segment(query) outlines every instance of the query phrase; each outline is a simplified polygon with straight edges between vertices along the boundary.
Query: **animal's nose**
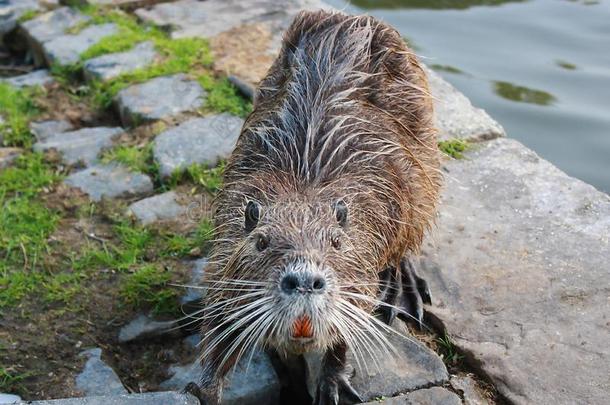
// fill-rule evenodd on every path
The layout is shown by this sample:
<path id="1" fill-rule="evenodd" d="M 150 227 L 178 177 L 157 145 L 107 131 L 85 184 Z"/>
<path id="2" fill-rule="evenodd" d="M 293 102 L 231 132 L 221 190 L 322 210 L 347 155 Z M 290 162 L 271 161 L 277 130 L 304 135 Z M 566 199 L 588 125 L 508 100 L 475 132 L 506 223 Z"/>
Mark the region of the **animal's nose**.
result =
<path id="1" fill-rule="evenodd" d="M 306 273 L 288 272 L 281 278 L 280 285 L 282 291 L 288 294 L 299 293 L 321 293 L 325 291 L 326 287 L 326 279 L 321 275 L 308 272 Z"/>

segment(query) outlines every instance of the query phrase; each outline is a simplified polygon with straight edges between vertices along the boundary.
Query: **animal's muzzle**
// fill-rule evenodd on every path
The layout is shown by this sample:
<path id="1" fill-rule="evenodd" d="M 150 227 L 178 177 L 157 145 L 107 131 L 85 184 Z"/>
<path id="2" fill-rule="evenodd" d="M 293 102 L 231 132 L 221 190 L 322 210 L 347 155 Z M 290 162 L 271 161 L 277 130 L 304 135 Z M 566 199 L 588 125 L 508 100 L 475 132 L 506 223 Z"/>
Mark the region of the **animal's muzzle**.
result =
<path id="1" fill-rule="evenodd" d="M 319 294 L 325 292 L 327 285 L 326 278 L 322 275 L 307 271 L 308 272 L 295 272 L 291 271 L 284 274 L 280 281 L 280 287 L 282 291 L 287 294 L 294 294 L 298 293 L 303 294 Z"/>

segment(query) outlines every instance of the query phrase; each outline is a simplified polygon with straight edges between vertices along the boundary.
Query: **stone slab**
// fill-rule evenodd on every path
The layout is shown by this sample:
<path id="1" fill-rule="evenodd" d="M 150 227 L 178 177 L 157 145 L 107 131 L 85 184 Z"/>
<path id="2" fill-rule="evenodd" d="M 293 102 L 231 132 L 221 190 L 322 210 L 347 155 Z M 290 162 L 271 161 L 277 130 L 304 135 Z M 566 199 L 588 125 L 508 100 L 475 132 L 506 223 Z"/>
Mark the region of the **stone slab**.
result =
<path id="1" fill-rule="evenodd" d="M 42 47 L 47 64 L 50 65 L 54 64 L 65 65 L 72 64 L 80 61 L 80 55 L 92 46 L 98 43 L 104 38 L 118 33 L 118 28 L 116 24 L 112 23 L 105 23 L 107 24 L 93 25 L 85 28 L 77 34 L 67 34 L 56 37 L 44 43 Z"/>
<path id="2" fill-rule="evenodd" d="M 111 198 L 128 197 L 149 194 L 153 189 L 153 184 L 151 180 L 148 176 L 138 173 L 131 172 L 126 168 L 122 166 L 113 164 L 94 166 L 72 174 L 66 178 L 64 182 L 69 186 L 78 188 L 89 195 L 90 199 L 94 201 L 100 201 L 102 197 Z"/>
<path id="3" fill-rule="evenodd" d="M 30 10 L 36 11 L 41 10 L 38 0 L 4 0 L 0 2 L 0 42 L 2 42 L 4 36 L 16 28 L 20 17 Z"/>
<path id="4" fill-rule="evenodd" d="M 22 148 L 8 147 L 0 147 L 0 170 L 8 167 L 12 165 L 12 164 L 23 152 Z"/>
<path id="5" fill-rule="evenodd" d="M 159 221 L 166 220 L 172 220 L 186 212 L 186 207 L 178 203 L 178 196 L 173 190 L 165 193 L 157 195 L 135 202 L 128 207 L 128 215 L 133 215 L 141 224 L 146 225 Z"/>
<path id="6" fill-rule="evenodd" d="M 227 373 L 223 390 L 222 405 L 270 405 L 279 404 L 280 382 L 268 357 L 264 352 L 256 351 L 251 358 L 244 356 L 234 369 Z M 198 381 L 202 374 L 202 369 L 198 362 L 184 366 L 171 366 L 169 372 L 174 375 L 168 380 L 160 384 L 161 389 L 181 389 L 192 381 Z"/>
<path id="7" fill-rule="evenodd" d="M 577 179 L 571 178 L 516 141 L 501 138 L 480 144 L 463 159 L 447 162 L 444 188 L 436 232 L 429 237 L 424 247 L 425 258 L 421 272 L 429 282 L 434 300 L 429 310 L 453 338 L 454 342 L 480 371 L 488 376 L 498 391 L 513 404 L 604 404 L 610 396 L 610 300 L 610 197 Z"/>
<path id="8" fill-rule="evenodd" d="M 351 381 L 353 386 L 366 401 L 370 401 L 380 397 L 390 397 L 403 392 L 445 383 L 449 378 L 445 365 L 439 356 L 416 339 L 410 335 L 406 326 L 401 320 L 395 320 L 393 327 L 395 332 L 382 331 L 395 350 L 382 347 L 381 343 L 373 339 L 369 346 L 361 348 L 360 362 L 356 361 L 353 350 L 348 352 L 348 361 L 355 369 L 355 374 Z M 305 354 L 308 379 L 308 389 L 311 396 L 314 398 L 319 374 L 321 355 Z"/>
<path id="9" fill-rule="evenodd" d="M 244 120 L 226 113 L 199 118 L 195 118 L 187 121 L 158 135 L 154 142 L 153 151 L 155 159 L 159 165 L 160 174 L 164 177 L 170 176 L 174 171 L 184 169 L 193 164 L 206 164 L 210 166 L 215 166 L 222 159 L 228 158 L 234 148 Z"/>
<path id="10" fill-rule="evenodd" d="M 89 17 L 69 7 L 61 7 L 57 9 L 46 13 L 26 22 L 21 25 L 22 30 L 29 42 L 37 66 L 45 65 L 46 61 L 43 50 L 43 44 L 56 38 L 65 35 L 67 30 L 90 20 Z"/>
<path id="11" fill-rule="evenodd" d="M 432 388 L 417 390 L 407 394 L 394 397 L 384 398 L 369 402 L 363 405 L 383 404 L 388 405 L 461 405 L 462 402 L 459 396 L 449 390 L 439 387 L 432 387 Z"/>
<path id="12" fill-rule="evenodd" d="M 21 398 L 19 396 L 11 394 L 1 393 L 0 394 L 0 404 L 6 405 L 9 404 L 17 404 L 21 402 Z"/>
<path id="13" fill-rule="evenodd" d="M 457 392 L 460 392 L 463 398 L 464 405 L 487 405 L 490 401 L 478 387 L 474 379 L 469 375 L 459 375 L 451 377 L 450 382 L 451 387 Z"/>
<path id="14" fill-rule="evenodd" d="M 53 134 L 42 141 L 33 144 L 33 149 L 38 152 L 42 152 L 54 149 L 61 153 L 64 161 L 68 164 L 72 165 L 80 163 L 88 166 L 96 162 L 100 154 L 103 150 L 111 147 L 114 139 L 123 133 L 123 129 L 119 128 L 102 127 L 84 128 L 74 131 Z"/>
<path id="15" fill-rule="evenodd" d="M 471 104 L 470 100 L 435 72 L 425 66 L 425 71 L 428 76 L 430 92 L 434 99 L 435 120 L 435 124 L 439 131 L 439 140 L 445 140 L 455 138 L 459 138 L 471 141 L 476 141 L 487 140 L 505 136 L 505 132 L 501 125 L 489 116 L 484 110 L 475 107 Z"/>
<path id="16" fill-rule="evenodd" d="M 118 93 L 115 102 L 123 124 L 134 126 L 142 123 L 171 117 L 182 113 L 194 111 L 202 107 L 207 95 L 197 81 L 189 79 L 184 73 L 174 75 L 155 78 L 145 83 L 133 85 L 122 90 Z"/>
<path id="17" fill-rule="evenodd" d="M 30 130 L 35 137 L 37 141 L 41 142 L 55 135 L 69 131 L 73 129 L 72 123 L 64 120 L 48 120 L 46 121 L 39 121 L 30 123 Z"/>
<path id="18" fill-rule="evenodd" d="M 136 15 L 144 21 L 163 27 L 171 29 L 173 38 L 194 37 L 211 37 L 242 24 L 258 22 L 269 22 L 277 33 L 284 31 L 298 11 L 305 9 L 318 9 L 325 5 L 319 0 L 287 0 L 280 2 L 269 0 L 251 0 L 246 2 L 238 0 L 207 0 L 203 2 L 195 0 L 180 0 L 175 2 L 159 4 L 151 8 L 144 8 L 136 10 Z"/>
<path id="19" fill-rule="evenodd" d="M 5 82 L 15 87 L 19 88 L 37 86 L 45 86 L 50 84 L 55 81 L 47 69 L 40 69 L 21 75 L 2 80 Z"/>
<path id="20" fill-rule="evenodd" d="M 117 375 L 112 368 L 101 359 L 102 349 L 98 348 L 93 348 L 82 352 L 80 356 L 87 358 L 83 371 L 76 376 L 76 388 L 86 396 L 116 395 L 128 393 Z"/>
<path id="21" fill-rule="evenodd" d="M 199 405 L 199 401 L 192 395 L 175 392 L 156 392 L 152 393 L 132 394 L 117 395 L 99 396 L 88 397 L 38 401 L 27 402 L 28 404 L 43 405 L 150 405 L 154 404 L 165 405 Z"/>
<path id="22" fill-rule="evenodd" d="M 158 56 L 152 42 L 144 42 L 136 45 L 133 49 L 123 52 L 104 55 L 87 60 L 84 64 L 83 70 L 85 77 L 88 81 L 96 80 L 107 81 L 120 75 L 144 68 L 152 64 Z"/>

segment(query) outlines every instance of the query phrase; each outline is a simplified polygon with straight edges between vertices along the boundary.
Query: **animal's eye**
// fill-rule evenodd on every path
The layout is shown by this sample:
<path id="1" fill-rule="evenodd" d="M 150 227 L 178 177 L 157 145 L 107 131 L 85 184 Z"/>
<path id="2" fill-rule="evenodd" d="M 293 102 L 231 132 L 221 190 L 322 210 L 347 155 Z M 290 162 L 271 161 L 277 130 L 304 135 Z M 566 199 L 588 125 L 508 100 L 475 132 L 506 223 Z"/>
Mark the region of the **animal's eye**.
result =
<path id="1" fill-rule="evenodd" d="M 332 248 L 339 249 L 341 246 L 341 242 L 338 236 L 337 237 L 336 235 L 331 238 L 331 245 L 334 247 Z"/>
<path id="2" fill-rule="evenodd" d="M 245 218 L 245 228 L 246 232 L 250 232 L 257 226 L 260 216 L 260 208 L 259 204 L 253 201 L 249 201 L 246 206 L 244 214 Z"/>
<path id="3" fill-rule="evenodd" d="M 256 247 L 258 251 L 262 251 L 266 249 L 268 247 L 269 243 L 269 239 L 267 236 L 263 235 L 258 235 L 257 238 L 256 243 Z"/>
<path id="4" fill-rule="evenodd" d="M 346 223 L 347 225 L 348 209 L 346 203 L 342 200 L 338 200 L 333 204 L 334 214 L 335 212 L 336 219 L 340 226 L 345 227 Z"/>

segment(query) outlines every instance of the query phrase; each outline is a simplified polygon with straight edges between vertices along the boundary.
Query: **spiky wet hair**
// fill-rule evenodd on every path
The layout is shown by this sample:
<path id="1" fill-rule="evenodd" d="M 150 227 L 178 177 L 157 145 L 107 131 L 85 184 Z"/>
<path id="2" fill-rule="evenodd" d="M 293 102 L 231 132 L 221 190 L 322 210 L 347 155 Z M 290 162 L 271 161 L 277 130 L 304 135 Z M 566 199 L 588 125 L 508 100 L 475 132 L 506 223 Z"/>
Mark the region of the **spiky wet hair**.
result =
<path id="1" fill-rule="evenodd" d="M 288 234 L 304 226 L 303 215 L 316 212 L 318 220 L 334 226 L 333 204 L 341 200 L 349 210 L 349 225 L 343 232 L 353 252 L 334 269 L 339 280 L 362 281 L 358 292 L 375 298 L 378 274 L 386 265 L 397 265 L 404 255 L 418 251 L 425 231 L 432 222 L 440 184 L 438 151 L 432 121 L 432 106 L 424 73 L 415 56 L 394 29 L 371 17 L 319 11 L 300 13 L 286 32 L 280 54 L 261 83 L 255 98 L 254 109 L 245 124 L 234 151 L 226 166 L 224 187 L 219 193 L 215 202 L 216 237 L 205 281 L 210 287 L 205 304 L 214 308 L 214 321 L 204 322 L 204 333 L 236 303 L 236 285 L 251 286 L 273 277 L 269 268 L 248 265 L 247 248 L 251 235 L 244 227 L 244 212 L 249 200 L 261 206 L 261 217 L 269 221 L 280 221 Z M 325 237 L 323 231 L 311 237 Z"/>

